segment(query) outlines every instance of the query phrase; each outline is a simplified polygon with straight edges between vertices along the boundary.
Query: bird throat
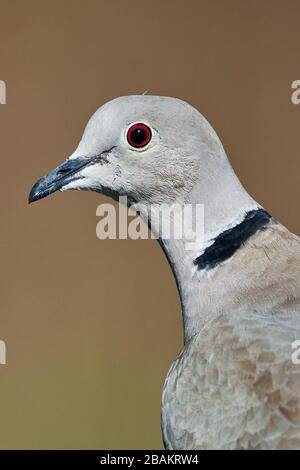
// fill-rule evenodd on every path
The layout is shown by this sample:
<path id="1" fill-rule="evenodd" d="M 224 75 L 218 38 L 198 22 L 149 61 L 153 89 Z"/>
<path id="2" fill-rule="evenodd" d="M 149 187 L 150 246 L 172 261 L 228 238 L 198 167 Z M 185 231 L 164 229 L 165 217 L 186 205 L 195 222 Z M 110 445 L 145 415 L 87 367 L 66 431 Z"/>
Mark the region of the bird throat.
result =
<path id="1" fill-rule="evenodd" d="M 270 214 L 265 210 L 261 208 L 247 212 L 242 222 L 232 228 L 225 230 L 216 237 L 211 245 L 205 249 L 206 250 L 193 261 L 199 270 L 209 270 L 214 268 L 221 263 L 232 257 L 237 250 L 259 230 L 264 230 L 272 218 Z"/>

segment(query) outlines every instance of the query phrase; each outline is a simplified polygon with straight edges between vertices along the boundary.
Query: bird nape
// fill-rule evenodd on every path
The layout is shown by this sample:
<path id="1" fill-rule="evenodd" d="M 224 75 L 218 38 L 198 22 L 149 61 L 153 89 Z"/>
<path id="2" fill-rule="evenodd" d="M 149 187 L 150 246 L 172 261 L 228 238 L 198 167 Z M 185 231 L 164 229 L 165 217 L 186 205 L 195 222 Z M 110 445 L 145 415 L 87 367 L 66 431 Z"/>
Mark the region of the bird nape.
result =
<path id="1" fill-rule="evenodd" d="M 97 110 L 88 123 L 78 147 L 68 160 L 37 182 L 30 192 L 29 201 L 33 202 L 55 192 L 71 189 L 92 190 L 117 198 L 126 195 L 130 206 L 145 219 L 152 207 L 161 205 L 188 204 L 204 206 L 204 238 L 187 250 L 185 237 L 161 237 L 160 242 L 175 275 L 181 301 L 184 329 L 184 348 L 171 367 L 163 389 L 162 410 L 162 429 L 165 446 L 169 449 L 300 449 L 300 368 L 292 359 L 292 344 L 300 338 L 299 299 L 300 246 L 299 238 L 273 219 L 245 190 L 232 169 L 220 140 L 206 119 L 194 108 L 185 102 L 174 98 L 137 95 L 114 99 Z M 153 216 L 150 221 L 151 230 L 158 231 L 158 217 Z"/>

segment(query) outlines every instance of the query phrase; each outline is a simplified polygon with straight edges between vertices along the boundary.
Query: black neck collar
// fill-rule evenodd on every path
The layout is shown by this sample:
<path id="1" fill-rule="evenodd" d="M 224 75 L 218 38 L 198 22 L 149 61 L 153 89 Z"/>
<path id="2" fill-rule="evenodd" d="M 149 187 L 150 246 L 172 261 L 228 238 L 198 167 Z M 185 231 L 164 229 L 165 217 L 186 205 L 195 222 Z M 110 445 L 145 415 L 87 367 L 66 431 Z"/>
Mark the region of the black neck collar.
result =
<path id="1" fill-rule="evenodd" d="M 252 210 L 246 213 L 245 217 L 241 223 L 230 229 L 226 230 L 217 236 L 214 241 L 213 244 L 206 248 L 202 255 L 201 255 L 194 260 L 194 264 L 198 267 L 199 270 L 206 269 L 211 269 L 215 267 L 220 263 L 231 257 L 245 242 L 259 230 L 263 230 L 268 224 L 270 222 L 271 216 L 268 212 L 261 208 L 260 209 Z"/>

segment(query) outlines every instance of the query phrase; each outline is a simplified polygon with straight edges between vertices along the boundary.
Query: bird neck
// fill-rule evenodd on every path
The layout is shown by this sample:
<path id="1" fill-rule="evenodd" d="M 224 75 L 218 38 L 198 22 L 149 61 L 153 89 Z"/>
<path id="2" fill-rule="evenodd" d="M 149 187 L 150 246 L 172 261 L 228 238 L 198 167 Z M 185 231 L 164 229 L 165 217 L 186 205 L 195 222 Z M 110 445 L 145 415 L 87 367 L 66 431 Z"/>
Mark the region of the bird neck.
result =
<path id="1" fill-rule="evenodd" d="M 185 343 L 198 332 L 205 323 L 218 315 L 225 306 L 225 301 L 217 297 L 222 294 L 214 291 L 212 271 L 205 263 L 201 266 L 201 261 L 205 261 L 208 248 L 210 248 L 212 256 L 215 257 L 214 270 L 222 269 L 222 257 L 226 258 L 232 255 L 230 246 L 226 246 L 219 259 L 213 248 L 216 241 L 220 242 L 224 233 L 233 231 L 235 237 L 240 230 L 241 245 L 247 237 L 255 224 L 260 225 L 260 216 L 256 216 L 256 212 L 263 209 L 255 202 L 245 190 L 232 170 L 227 177 L 223 175 L 222 181 L 216 182 L 212 185 L 206 185 L 206 189 L 199 185 L 195 187 L 184 201 L 184 206 L 190 205 L 196 210 L 186 212 L 192 219 L 197 212 L 196 207 L 202 207 L 202 225 L 199 229 L 201 234 L 197 234 L 192 244 L 189 236 L 183 230 L 183 237 L 176 239 L 172 237 L 168 238 L 160 237 L 159 241 L 168 260 L 176 280 L 181 302 Z M 158 232 L 158 217 L 153 217 L 151 221 L 151 228 L 154 232 Z M 251 219 L 249 232 L 249 226 L 241 225 L 247 216 Z M 261 214 L 263 224 L 268 217 Z M 208 288 L 213 295 L 213 300 L 208 293 Z M 252 215 L 255 215 L 255 222 L 252 223 Z M 188 221 L 194 223 L 195 219 Z"/>

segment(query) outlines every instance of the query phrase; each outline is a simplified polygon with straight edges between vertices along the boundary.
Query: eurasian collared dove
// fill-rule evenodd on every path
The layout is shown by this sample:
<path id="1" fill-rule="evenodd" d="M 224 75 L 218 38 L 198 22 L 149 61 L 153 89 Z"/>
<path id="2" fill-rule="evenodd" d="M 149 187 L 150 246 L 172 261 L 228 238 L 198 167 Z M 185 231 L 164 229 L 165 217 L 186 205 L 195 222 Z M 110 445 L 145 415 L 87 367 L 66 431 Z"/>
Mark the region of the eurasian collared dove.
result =
<path id="1" fill-rule="evenodd" d="M 127 195 L 129 204 L 142 214 L 146 206 L 163 204 L 203 204 L 205 220 L 204 238 L 202 246 L 187 250 L 184 239 L 164 239 L 160 240 L 176 278 L 181 300 L 184 329 L 184 348 L 171 367 L 164 386 L 162 404 L 162 428 L 165 447 L 171 449 L 300 449 L 300 367 L 292 359 L 294 341 L 300 339 L 299 276 L 300 243 L 298 238 L 277 222 L 246 192 L 232 169 L 219 138 L 204 117 L 190 105 L 177 98 L 146 96 L 121 97 L 105 104 L 90 119 L 77 149 L 68 160 L 33 185 L 29 198 L 30 202 L 44 197 L 58 190 L 77 189 L 98 191 L 116 198 L 120 195 Z M 155 229 L 156 220 L 151 220 L 151 227 Z"/>

